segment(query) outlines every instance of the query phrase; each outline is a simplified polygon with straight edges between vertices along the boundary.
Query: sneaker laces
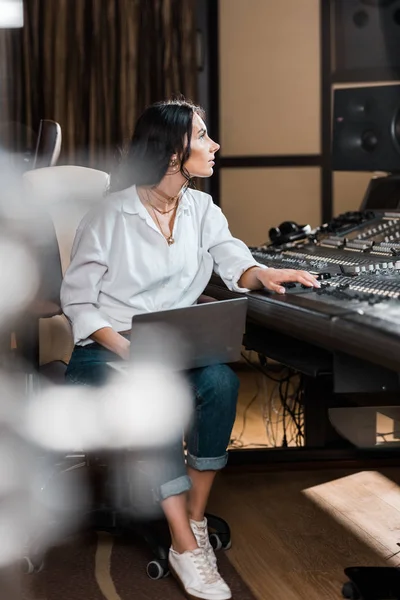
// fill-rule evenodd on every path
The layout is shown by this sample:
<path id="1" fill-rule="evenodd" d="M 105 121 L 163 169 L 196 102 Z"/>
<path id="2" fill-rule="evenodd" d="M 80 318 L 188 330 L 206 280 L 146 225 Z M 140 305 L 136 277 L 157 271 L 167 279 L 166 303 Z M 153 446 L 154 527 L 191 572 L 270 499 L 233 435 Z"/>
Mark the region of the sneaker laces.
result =
<path id="1" fill-rule="evenodd" d="M 210 585 L 218 582 L 222 579 L 216 567 L 213 566 L 208 559 L 205 550 L 200 548 L 192 552 L 194 558 L 193 561 L 195 565 L 197 570 L 205 583 Z"/>
<path id="2" fill-rule="evenodd" d="M 207 521 L 199 522 L 191 520 L 191 526 L 199 546 L 207 550 L 213 550 L 212 546 L 209 539 L 209 534 L 208 530 Z"/>
<path id="3" fill-rule="evenodd" d="M 209 539 L 208 531 L 207 527 L 200 527 L 197 525 L 195 525 L 196 532 L 196 536 L 198 543 L 202 548 L 207 549 L 212 546 L 211 545 Z"/>

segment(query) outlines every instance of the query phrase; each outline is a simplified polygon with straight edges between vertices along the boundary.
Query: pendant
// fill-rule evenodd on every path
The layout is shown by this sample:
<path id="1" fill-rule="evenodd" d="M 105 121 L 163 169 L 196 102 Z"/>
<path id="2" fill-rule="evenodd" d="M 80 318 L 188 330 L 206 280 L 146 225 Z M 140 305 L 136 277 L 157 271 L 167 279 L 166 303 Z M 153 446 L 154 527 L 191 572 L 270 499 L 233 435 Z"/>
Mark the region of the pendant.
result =
<path id="1" fill-rule="evenodd" d="M 168 236 L 170 237 L 166 238 L 166 240 L 169 246 L 170 246 L 175 243 L 173 242 L 175 241 L 173 237 L 172 236 Z"/>

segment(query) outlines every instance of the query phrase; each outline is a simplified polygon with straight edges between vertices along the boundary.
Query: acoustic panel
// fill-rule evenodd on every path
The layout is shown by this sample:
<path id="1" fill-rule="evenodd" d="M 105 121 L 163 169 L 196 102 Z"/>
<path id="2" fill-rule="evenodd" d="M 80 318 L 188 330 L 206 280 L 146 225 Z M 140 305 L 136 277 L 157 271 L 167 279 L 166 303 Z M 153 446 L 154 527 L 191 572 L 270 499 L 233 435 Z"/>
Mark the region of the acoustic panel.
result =
<path id="1" fill-rule="evenodd" d="M 219 53 L 220 67 L 220 110 L 221 150 L 223 156 L 281 155 L 318 154 L 320 150 L 320 45 L 319 0 L 286 0 L 282 1 L 250 0 L 220 0 L 220 49 Z"/>

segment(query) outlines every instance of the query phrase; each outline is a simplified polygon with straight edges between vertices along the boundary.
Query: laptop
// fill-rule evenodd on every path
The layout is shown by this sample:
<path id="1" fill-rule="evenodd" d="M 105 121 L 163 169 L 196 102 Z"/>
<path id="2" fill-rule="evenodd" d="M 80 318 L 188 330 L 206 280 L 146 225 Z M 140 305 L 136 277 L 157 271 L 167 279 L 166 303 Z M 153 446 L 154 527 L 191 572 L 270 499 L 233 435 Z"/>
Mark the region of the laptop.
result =
<path id="1" fill-rule="evenodd" d="M 164 363 L 175 370 L 184 370 L 234 362 L 240 360 L 243 335 L 245 330 L 248 299 L 243 297 L 232 299 L 198 304 L 183 308 L 178 308 L 135 315 L 132 320 L 130 359 L 127 363 L 113 362 L 107 364 L 120 372 L 129 367 L 130 362 L 137 363 L 144 360 Z"/>

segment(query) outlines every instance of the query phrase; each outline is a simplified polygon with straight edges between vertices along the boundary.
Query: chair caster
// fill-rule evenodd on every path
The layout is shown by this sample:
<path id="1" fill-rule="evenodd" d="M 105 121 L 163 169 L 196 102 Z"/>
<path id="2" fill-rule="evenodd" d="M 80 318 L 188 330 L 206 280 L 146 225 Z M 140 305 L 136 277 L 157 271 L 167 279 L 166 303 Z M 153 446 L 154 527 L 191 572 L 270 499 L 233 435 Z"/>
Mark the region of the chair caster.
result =
<path id="1" fill-rule="evenodd" d="M 146 568 L 147 574 L 150 579 L 155 580 L 161 579 L 169 575 L 168 562 L 167 560 L 153 560 L 148 563 Z"/>
<path id="2" fill-rule="evenodd" d="M 351 582 L 346 582 L 343 586 L 342 590 L 342 594 L 343 598 L 350 600 L 358 600 L 362 599 L 355 585 Z"/>
<path id="3" fill-rule="evenodd" d="M 210 533 L 209 537 L 211 545 L 215 551 L 222 549 L 227 550 L 231 548 L 232 544 L 230 536 L 230 533 L 223 533 L 220 532 L 216 533 Z"/>
<path id="4" fill-rule="evenodd" d="M 38 573 L 42 571 L 44 567 L 44 560 L 39 557 L 30 557 L 26 556 L 21 559 L 20 564 L 21 570 L 23 574 L 34 574 Z"/>

